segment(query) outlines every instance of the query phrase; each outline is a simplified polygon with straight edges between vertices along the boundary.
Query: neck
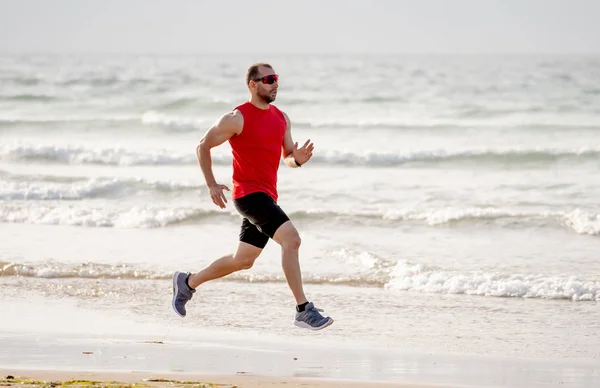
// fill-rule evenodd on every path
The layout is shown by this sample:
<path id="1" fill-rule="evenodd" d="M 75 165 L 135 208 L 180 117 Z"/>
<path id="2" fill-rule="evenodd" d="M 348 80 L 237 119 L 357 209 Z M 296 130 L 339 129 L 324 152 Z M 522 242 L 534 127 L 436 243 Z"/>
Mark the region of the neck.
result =
<path id="1" fill-rule="evenodd" d="M 270 104 L 266 102 L 261 98 L 257 96 L 252 96 L 250 100 L 251 103 L 255 106 L 260 109 L 265 110 L 269 109 Z"/>

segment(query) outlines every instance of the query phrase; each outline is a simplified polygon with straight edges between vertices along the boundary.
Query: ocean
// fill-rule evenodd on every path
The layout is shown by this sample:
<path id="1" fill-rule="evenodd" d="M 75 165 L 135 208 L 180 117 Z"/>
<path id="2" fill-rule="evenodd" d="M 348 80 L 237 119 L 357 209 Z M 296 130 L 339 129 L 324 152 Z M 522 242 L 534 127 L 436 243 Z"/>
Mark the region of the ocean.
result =
<path id="1" fill-rule="evenodd" d="M 187 56 L 76 54 L 1 55 L 0 60 L 0 282 L 0 333 L 77 333 L 90 336 L 151 332 L 158 341 L 199 332 L 263 334 L 285 339 L 352 341 L 370 346 L 426 352 L 545 359 L 600 360 L 600 58 L 588 56 L 307 56 Z M 290 116 L 294 141 L 314 141 L 314 158 L 300 169 L 279 168 L 279 203 L 296 225 L 302 239 L 300 258 L 307 297 L 336 320 L 333 326 L 319 333 L 293 327 L 294 301 L 281 271 L 279 246 L 271 241 L 252 269 L 200 286 L 182 320 L 171 309 L 171 277 L 174 271 L 197 271 L 236 247 L 241 219 L 230 202 L 223 211 L 211 203 L 194 151 L 201 136 L 220 116 L 248 99 L 244 77 L 250 63 L 267 60 L 281 77 L 276 105 Z M 217 182 L 231 186 L 231 150 L 226 143 L 212 152 Z"/>

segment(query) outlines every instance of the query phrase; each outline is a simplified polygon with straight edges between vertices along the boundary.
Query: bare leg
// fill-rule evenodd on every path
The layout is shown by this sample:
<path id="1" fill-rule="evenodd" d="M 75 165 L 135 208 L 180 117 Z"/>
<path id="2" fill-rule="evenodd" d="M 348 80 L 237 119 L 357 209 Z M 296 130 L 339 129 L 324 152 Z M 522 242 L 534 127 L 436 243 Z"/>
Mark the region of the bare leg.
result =
<path id="1" fill-rule="evenodd" d="M 307 300 L 303 289 L 301 272 L 299 262 L 299 249 L 301 242 L 300 236 L 291 221 L 287 221 L 278 228 L 273 238 L 276 242 L 280 244 L 282 248 L 282 267 L 289 286 L 298 305 L 305 303 Z"/>
<path id="2" fill-rule="evenodd" d="M 246 243 L 244 242 L 240 242 L 235 253 L 224 256 L 214 261 L 210 265 L 199 272 L 191 274 L 188 281 L 190 287 L 195 288 L 207 281 L 223 277 L 234 272 L 251 268 L 255 261 L 262 251 L 262 249 Z"/>

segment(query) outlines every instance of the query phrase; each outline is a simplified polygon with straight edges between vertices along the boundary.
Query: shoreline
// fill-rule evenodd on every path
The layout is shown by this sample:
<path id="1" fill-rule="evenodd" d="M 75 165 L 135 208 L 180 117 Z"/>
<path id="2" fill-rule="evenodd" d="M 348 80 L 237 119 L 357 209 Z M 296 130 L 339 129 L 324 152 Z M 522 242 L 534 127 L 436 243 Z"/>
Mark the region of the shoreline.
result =
<path id="1" fill-rule="evenodd" d="M 350 340 L 342 343 L 315 337 L 289 341 L 271 336 L 219 335 L 213 332 L 198 332 L 196 336 L 159 341 L 143 340 L 135 334 L 121 336 L 107 335 L 102 337 L 49 333 L 1 333 L 0 338 L 0 378 L 24 376 L 35 380 L 50 381 L 90 380 L 102 382 L 99 386 L 107 386 L 111 381 L 146 386 L 191 386 L 183 381 L 219 384 L 205 386 L 246 388 L 281 387 L 325 388 L 350 387 L 399 387 L 403 388 L 422 387 L 498 387 L 527 388 L 555 386 L 574 388 L 600 386 L 600 366 L 593 360 L 575 360 L 561 359 L 558 353 L 554 359 L 524 359 L 520 358 L 410 352 L 399 349 L 364 347 Z M 148 382 L 149 378 L 175 381 Z M 10 386 L 25 386 L 2 381 Z"/>

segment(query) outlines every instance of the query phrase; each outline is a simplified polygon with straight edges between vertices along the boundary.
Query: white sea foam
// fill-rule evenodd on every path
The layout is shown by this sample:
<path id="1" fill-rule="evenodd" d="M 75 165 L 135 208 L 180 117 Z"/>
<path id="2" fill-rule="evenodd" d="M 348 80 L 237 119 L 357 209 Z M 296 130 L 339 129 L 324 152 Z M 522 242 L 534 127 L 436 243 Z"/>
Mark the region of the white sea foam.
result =
<path id="1" fill-rule="evenodd" d="M 176 193 L 199 190 L 195 184 L 187 184 L 168 182 L 115 180 L 101 180 L 69 185 L 51 184 L 45 185 L 18 183 L 3 184 L 0 190 L 0 201 L 8 201 L 0 204 L 0 222 L 38 224 L 71 225 L 87 227 L 142 228 L 164 227 L 182 222 L 195 222 L 204 218 L 222 215 L 237 216 L 237 212 L 232 209 L 229 213 L 225 213 L 192 207 L 147 205 L 130 207 L 123 207 L 88 205 L 84 200 L 98 198 L 112 199 L 133 197 L 141 191 L 153 194 L 157 192 Z M 596 235 L 600 234 L 598 216 L 576 210 L 568 212 L 561 211 L 549 212 L 523 212 L 492 208 L 451 208 L 367 211 L 358 210 L 337 212 L 329 210 L 315 208 L 304 210 L 288 209 L 288 215 L 293 219 L 324 220 L 336 222 L 378 220 L 384 224 L 397 221 L 403 222 L 424 223 L 432 227 L 462 223 L 501 222 L 497 225 L 545 225 L 560 228 L 567 227 L 579 234 Z M 360 260 L 375 260 L 369 256 Z"/>
<path id="2" fill-rule="evenodd" d="M 579 209 L 575 209 L 574 211 L 565 214 L 565 222 L 567 226 L 579 234 L 596 235 L 600 235 L 600 214 L 595 214 L 584 212 Z"/>
<path id="3" fill-rule="evenodd" d="M 441 294 L 459 294 L 490 297 L 551 299 L 564 299 L 574 301 L 600 301 L 600 278 L 584 278 L 577 276 L 550 276 L 542 274 L 531 274 L 451 270 L 442 268 L 404 262 L 400 262 L 391 268 L 381 262 L 374 266 L 371 254 L 359 254 L 353 256 L 361 262 L 360 269 L 351 274 L 340 270 L 332 271 L 333 267 L 318 268 L 306 273 L 303 279 L 306 284 L 318 284 L 381 287 L 391 291 L 404 291 Z M 172 274 L 136 265 L 91 263 L 65 263 L 50 261 L 33 264 L 25 264 L 0 261 L 0 276 L 19 276 L 49 278 L 98 278 L 157 279 L 169 279 Z M 251 272 L 242 272 L 231 275 L 227 280 L 264 283 L 285 282 L 285 276 L 281 273 L 263 272 L 256 270 Z M 363 261 L 367 256 L 371 256 L 367 263 Z"/>
<path id="4" fill-rule="evenodd" d="M 404 210 L 397 210 L 395 209 L 386 211 L 383 215 L 383 219 L 394 220 L 414 220 L 423 221 L 432 226 L 464 221 L 491 220 L 502 218 L 527 219 L 533 219 L 555 217 L 562 215 L 563 213 L 510 211 L 491 207 L 481 208 L 467 208 L 446 207 L 442 208 L 436 208 L 417 211 L 412 209 Z"/>
<path id="5" fill-rule="evenodd" d="M 533 116 L 525 114 L 516 114 L 511 110 L 496 112 L 492 109 L 488 111 L 483 110 L 479 113 L 480 117 L 474 118 L 468 113 L 453 112 L 442 117 L 436 117 L 429 112 L 424 112 L 413 117 L 403 117 L 382 115 L 370 117 L 353 117 L 352 113 L 341 116 L 300 118 L 294 121 L 294 125 L 314 128 L 341 129 L 393 129 L 418 130 L 429 129 L 434 130 L 480 128 L 498 128 L 557 129 L 561 130 L 578 129 L 595 129 L 600 128 L 600 119 L 593 115 L 580 116 L 549 114 Z"/>
<path id="6" fill-rule="evenodd" d="M 498 163 L 502 164 L 527 162 L 546 163 L 562 160 L 597 160 L 600 156 L 600 148 L 558 149 L 526 149 L 470 149 L 449 151 L 445 150 L 431 151 L 414 151 L 403 153 L 364 151 L 342 151 L 325 149 L 313 156 L 311 164 L 351 166 L 371 166 L 378 167 L 395 166 L 410 163 L 440 164 L 445 163 Z M 191 149 L 185 152 L 169 149 L 133 149 L 117 146 L 112 148 L 104 147 L 93 147 L 81 145 L 43 145 L 24 143 L 0 144 L 0 160 L 23 161 L 49 161 L 54 163 L 69 164 L 137 165 L 188 165 L 197 163 L 196 155 Z M 213 163 L 227 165 L 231 163 L 231 155 L 224 153 L 214 153 Z"/>
<path id="7" fill-rule="evenodd" d="M 189 182 L 180 182 L 125 178 L 92 178 L 81 181 L 47 182 L 21 180 L 17 182 L 13 181 L 0 181 L 0 200 L 81 200 L 95 198 L 114 198 L 132 196 L 140 192 L 159 193 L 178 192 L 194 190 L 199 190 L 202 186 Z"/>
<path id="8" fill-rule="evenodd" d="M 179 117 L 156 112 L 154 111 L 147 111 L 142 116 L 142 123 L 149 125 L 161 125 L 181 132 L 196 131 L 200 131 L 204 132 L 212 121 L 209 119 L 190 117 Z"/>
<path id="9" fill-rule="evenodd" d="M 192 164 L 196 162 L 196 157 L 193 152 L 183 153 L 165 149 L 159 150 L 132 150 L 120 147 L 109 148 L 95 147 L 96 148 L 74 145 L 46 145 L 24 144 L 16 144 L 14 145 L 0 145 L 0 160 L 49 162 L 65 164 L 93 164 L 116 165 L 171 165 Z"/>
<path id="10" fill-rule="evenodd" d="M 0 222 L 75 226 L 96 227 L 133 228 L 155 228 L 208 217 L 218 216 L 222 213 L 210 210 L 187 207 L 138 206 L 123 208 L 94 207 L 79 205 L 68 206 L 51 204 L 47 205 L 33 204 L 23 206 L 17 203 L 0 204 Z"/>
<path id="11" fill-rule="evenodd" d="M 400 261 L 392 272 L 391 279 L 386 287 L 391 289 L 421 292 L 449 294 L 460 294 L 501 297 L 514 297 L 552 299 L 567 299 L 575 301 L 600 301 L 600 279 L 592 280 L 584 279 L 574 276 L 551 276 L 528 274 L 515 274 L 484 272 L 468 272 L 454 271 L 417 264 L 410 264 Z"/>

